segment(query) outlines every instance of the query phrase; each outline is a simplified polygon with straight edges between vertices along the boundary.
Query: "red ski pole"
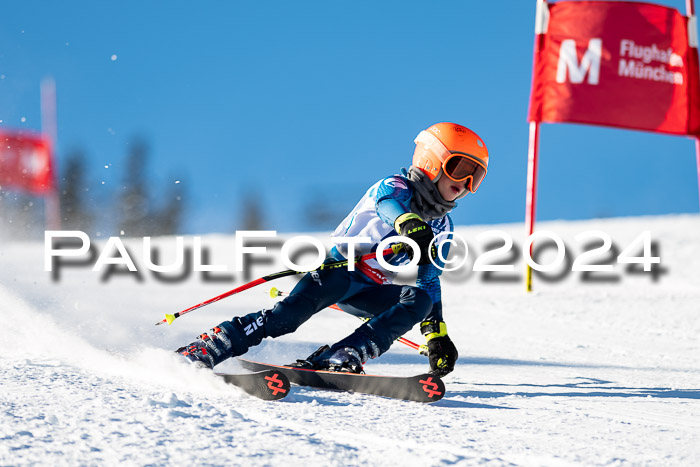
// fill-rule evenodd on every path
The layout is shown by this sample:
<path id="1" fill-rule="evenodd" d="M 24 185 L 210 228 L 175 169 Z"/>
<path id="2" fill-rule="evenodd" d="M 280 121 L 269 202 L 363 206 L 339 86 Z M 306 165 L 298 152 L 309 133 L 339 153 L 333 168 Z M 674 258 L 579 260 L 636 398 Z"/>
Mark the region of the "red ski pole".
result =
<path id="1" fill-rule="evenodd" d="M 271 274 L 254 280 L 222 294 L 179 312 L 172 314 L 166 314 L 164 319 L 156 323 L 156 326 L 166 323 L 171 324 L 176 319 L 185 314 L 208 305 L 266 282 L 280 278 L 298 274 L 304 274 L 309 271 L 286 270 Z M 322 264 L 316 271 L 347 266 L 349 260 L 340 260 Z M 382 251 L 380 255 L 384 256 L 401 251 L 404 247 L 403 243 L 398 243 Z M 376 252 L 366 254 L 355 259 L 354 262 L 359 262 L 376 257 Z"/>

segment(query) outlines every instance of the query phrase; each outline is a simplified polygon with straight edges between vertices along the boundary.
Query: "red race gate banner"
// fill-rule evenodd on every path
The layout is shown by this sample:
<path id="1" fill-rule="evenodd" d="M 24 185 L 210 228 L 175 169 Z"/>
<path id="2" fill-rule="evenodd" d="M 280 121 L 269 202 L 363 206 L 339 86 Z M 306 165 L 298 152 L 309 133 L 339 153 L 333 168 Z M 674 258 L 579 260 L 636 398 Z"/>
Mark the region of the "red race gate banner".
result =
<path id="1" fill-rule="evenodd" d="M 0 188 L 16 188 L 40 195 L 50 192 L 54 187 L 53 168 L 50 143 L 45 139 L 35 135 L 13 134 L 0 131 Z"/>
<path id="2" fill-rule="evenodd" d="M 569 122 L 601 125 L 682 135 L 700 135 L 700 104 L 696 25 L 675 9 L 647 3 L 615 1 L 563 1 L 551 4 L 539 1 L 532 87 L 528 120 L 532 122 Z"/>

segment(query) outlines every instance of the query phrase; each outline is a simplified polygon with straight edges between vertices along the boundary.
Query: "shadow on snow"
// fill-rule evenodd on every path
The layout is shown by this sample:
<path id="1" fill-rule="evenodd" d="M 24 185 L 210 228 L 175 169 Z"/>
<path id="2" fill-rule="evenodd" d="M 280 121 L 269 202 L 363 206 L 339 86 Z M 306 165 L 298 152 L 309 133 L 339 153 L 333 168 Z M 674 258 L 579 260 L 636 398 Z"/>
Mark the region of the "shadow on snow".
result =
<path id="1" fill-rule="evenodd" d="M 450 395 L 461 395 L 467 397 L 490 398 L 499 398 L 511 396 L 524 397 L 569 397 L 573 398 L 590 397 L 644 398 L 679 399 L 700 399 L 700 389 L 682 389 L 658 387 L 652 388 L 640 388 L 615 386 L 613 382 L 591 378 L 575 378 L 580 381 L 564 384 L 516 384 L 481 383 L 469 385 L 480 387 L 507 387 L 516 389 L 511 392 L 474 390 L 460 391 L 450 391 Z M 553 391 L 529 391 L 525 388 L 532 388 L 553 389 Z M 555 389 L 577 389 L 581 391 L 559 391 Z M 452 387 L 458 386 L 467 383 L 453 383 Z"/>
<path id="2" fill-rule="evenodd" d="M 417 402 L 406 401 L 359 393 L 356 394 L 344 391 L 335 391 L 328 389 L 312 389 L 303 387 L 293 386 L 293 392 L 288 396 L 277 403 L 316 403 L 323 406 L 332 406 L 345 407 L 358 405 L 359 398 L 363 398 L 393 400 L 399 403 L 403 403 L 416 404 L 420 406 L 427 405 Z M 448 397 L 452 396 L 457 394 L 448 390 L 447 397 L 434 403 L 426 404 L 432 407 L 456 408 L 469 409 L 507 409 L 512 410 L 516 408 L 453 400 Z"/>
<path id="3" fill-rule="evenodd" d="M 700 399 L 700 389 L 684 389 L 657 387 L 651 388 L 617 387 L 614 382 L 591 378 L 578 378 L 575 382 L 563 384 L 510 384 L 484 383 L 476 384 L 447 381 L 448 393 L 446 398 L 431 405 L 441 407 L 484 408 L 512 408 L 452 400 L 454 396 L 490 399 L 512 396 L 525 397 L 591 397 L 656 398 Z M 667 368 L 646 368 L 592 363 L 588 364 L 546 361 L 537 361 L 482 357 L 461 357 L 458 362 L 458 367 L 473 365 L 526 366 L 552 368 L 608 369 L 644 371 L 686 372 L 690 370 Z M 251 358 L 278 364 L 287 361 L 295 361 L 294 356 L 306 355 L 318 347 L 319 343 L 303 342 L 288 343 L 276 342 L 267 342 L 251 353 Z M 403 352 L 389 351 L 376 360 L 376 364 L 397 365 L 428 365 L 427 357 L 421 355 Z M 309 396 L 297 393 L 287 398 L 287 402 L 304 402 L 315 400 L 324 405 L 351 405 L 352 402 L 339 401 L 332 397 L 324 397 L 322 401 L 317 395 Z M 490 387 L 513 388 L 513 391 L 466 390 L 460 391 L 459 386 L 467 384 L 471 387 Z M 527 391 L 535 388 L 549 389 L 552 391 Z M 573 391 L 557 391 L 557 389 L 570 389 Z M 368 372 L 372 372 L 370 363 Z"/>

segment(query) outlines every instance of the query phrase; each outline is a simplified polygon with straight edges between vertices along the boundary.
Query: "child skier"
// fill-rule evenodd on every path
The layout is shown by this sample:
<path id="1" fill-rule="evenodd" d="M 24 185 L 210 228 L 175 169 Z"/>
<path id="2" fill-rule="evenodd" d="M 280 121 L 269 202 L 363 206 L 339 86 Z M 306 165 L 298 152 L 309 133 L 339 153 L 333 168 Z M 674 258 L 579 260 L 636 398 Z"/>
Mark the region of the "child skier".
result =
<path id="1" fill-rule="evenodd" d="M 335 231 L 331 237 L 371 237 L 371 242 L 356 245 L 356 252 L 361 255 L 375 251 L 380 240 L 400 234 L 415 241 L 421 251 L 414 252 L 410 248 L 385 258 L 392 265 L 406 264 L 415 255 L 420 255 L 416 286 L 391 284 L 396 274 L 381 267 L 375 259 L 357 263 L 354 272 L 344 268 L 323 269 L 306 274 L 289 295 L 269 310 L 263 310 L 225 321 L 202 335 L 194 342 L 176 351 L 193 362 L 200 362 L 211 368 L 229 357 L 242 355 L 266 337 L 277 337 L 294 331 L 314 314 L 335 303 L 347 312 L 369 319 L 351 334 L 333 345 L 324 345 L 304 360 L 297 361 L 296 366 L 314 369 L 361 373 L 365 362 L 386 352 L 395 340 L 418 323 L 427 343 L 431 372 L 439 377 L 453 371 L 458 353 L 447 332 L 443 317 L 439 276 L 444 265 L 440 258 L 446 258 L 453 225 L 448 213 L 456 206 L 455 201 L 470 192 L 475 193 L 486 175 L 488 163 L 488 151 L 480 137 L 468 128 L 454 123 L 438 123 L 421 132 L 415 140 L 416 145 L 411 167 L 400 175 L 390 176 L 374 184 Z M 347 259 L 347 242 L 332 247 L 329 257 L 330 261 Z"/>

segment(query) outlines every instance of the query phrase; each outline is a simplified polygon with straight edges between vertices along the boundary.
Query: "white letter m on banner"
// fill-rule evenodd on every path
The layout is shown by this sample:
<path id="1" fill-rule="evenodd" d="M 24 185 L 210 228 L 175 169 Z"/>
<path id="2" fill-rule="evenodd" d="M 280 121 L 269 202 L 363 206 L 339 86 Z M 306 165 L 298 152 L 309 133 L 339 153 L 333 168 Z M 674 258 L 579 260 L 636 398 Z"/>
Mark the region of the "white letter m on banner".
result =
<path id="1" fill-rule="evenodd" d="M 591 38 L 588 44 L 588 47 L 579 66 L 576 49 L 576 44 L 573 39 L 569 39 L 562 41 L 560 49 L 556 78 L 556 83 L 565 83 L 568 69 L 569 79 L 571 83 L 582 83 L 587 72 L 588 74 L 588 84 L 597 85 L 599 82 L 600 64 L 602 51 L 602 39 L 596 38 Z"/>

